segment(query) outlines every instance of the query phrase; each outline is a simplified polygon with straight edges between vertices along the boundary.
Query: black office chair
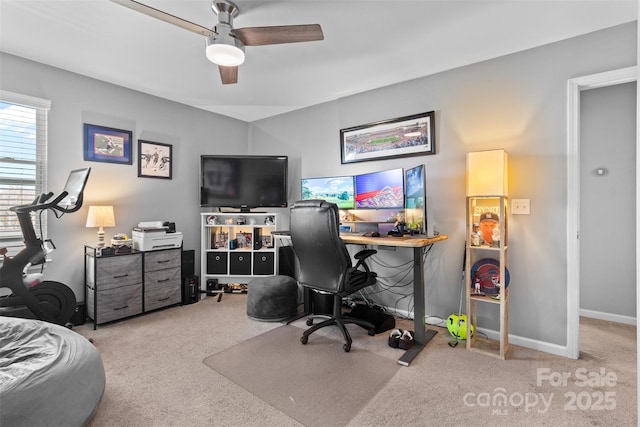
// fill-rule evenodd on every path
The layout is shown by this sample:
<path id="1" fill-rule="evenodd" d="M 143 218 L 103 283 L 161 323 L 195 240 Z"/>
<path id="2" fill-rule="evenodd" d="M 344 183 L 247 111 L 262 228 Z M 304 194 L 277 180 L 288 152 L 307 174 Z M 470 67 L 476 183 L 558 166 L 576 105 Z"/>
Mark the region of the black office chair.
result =
<path id="1" fill-rule="evenodd" d="M 376 273 L 370 271 L 364 260 L 377 252 L 368 248 L 355 254 L 357 262 L 353 267 L 351 257 L 339 235 L 339 215 L 337 205 L 323 200 L 302 200 L 294 203 L 290 210 L 290 231 L 293 250 L 299 260 L 299 283 L 307 288 L 333 294 L 333 314 L 330 318 L 312 326 L 303 333 L 301 340 L 302 344 L 307 344 L 309 335 L 321 328 L 335 324 L 343 334 L 345 341 L 343 348 L 345 352 L 350 352 L 352 339 L 345 325 L 351 323 L 359 325 L 367 329 L 370 336 L 375 335 L 375 325 L 362 319 L 352 318 L 342 314 L 342 298 L 376 282 Z M 314 321 L 308 319 L 307 323 L 310 327 Z"/>

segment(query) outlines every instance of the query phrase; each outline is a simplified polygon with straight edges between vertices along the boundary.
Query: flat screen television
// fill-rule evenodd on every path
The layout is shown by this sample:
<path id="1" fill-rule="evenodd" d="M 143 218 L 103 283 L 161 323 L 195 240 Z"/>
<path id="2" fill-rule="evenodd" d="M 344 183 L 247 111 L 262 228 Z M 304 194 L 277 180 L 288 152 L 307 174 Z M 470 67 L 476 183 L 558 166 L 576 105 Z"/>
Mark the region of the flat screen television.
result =
<path id="1" fill-rule="evenodd" d="M 287 206 L 288 156 L 216 155 L 201 155 L 200 181 L 201 207 L 235 208 L 247 212 L 254 208 L 282 208 Z"/>
<path id="2" fill-rule="evenodd" d="M 406 178 L 405 182 L 406 188 L 406 196 L 405 205 L 406 209 L 405 216 L 405 221 L 409 229 L 418 230 L 422 233 L 425 229 L 425 222 L 426 208 L 425 201 L 426 197 L 425 186 L 425 169 L 423 164 L 406 170 Z"/>
<path id="3" fill-rule="evenodd" d="M 374 172 L 355 176 L 355 209 L 384 209 L 389 208 L 400 209 L 404 209 L 404 170 L 401 168 Z"/>
<path id="4" fill-rule="evenodd" d="M 353 209 L 355 206 L 354 192 L 354 176 L 336 176 L 334 177 L 303 178 L 301 181 L 302 193 L 301 192 L 302 199 L 320 199 L 337 204 L 339 209 Z"/>

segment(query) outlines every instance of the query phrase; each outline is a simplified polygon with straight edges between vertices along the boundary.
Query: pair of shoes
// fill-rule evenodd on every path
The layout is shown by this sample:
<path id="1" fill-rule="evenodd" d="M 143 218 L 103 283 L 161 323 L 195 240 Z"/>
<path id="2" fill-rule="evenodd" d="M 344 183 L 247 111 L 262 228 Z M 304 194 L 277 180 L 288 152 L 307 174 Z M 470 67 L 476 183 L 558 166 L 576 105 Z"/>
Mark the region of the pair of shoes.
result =
<path id="1" fill-rule="evenodd" d="M 402 335 L 399 340 L 399 343 L 398 348 L 402 349 L 407 350 L 413 346 L 415 342 L 414 336 L 414 332 L 412 331 L 403 331 Z"/>
<path id="2" fill-rule="evenodd" d="M 393 348 L 399 348 L 399 343 L 404 331 L 400 329 L 394 329 L 390 334 L 388 341 L 388 345 Z"/>

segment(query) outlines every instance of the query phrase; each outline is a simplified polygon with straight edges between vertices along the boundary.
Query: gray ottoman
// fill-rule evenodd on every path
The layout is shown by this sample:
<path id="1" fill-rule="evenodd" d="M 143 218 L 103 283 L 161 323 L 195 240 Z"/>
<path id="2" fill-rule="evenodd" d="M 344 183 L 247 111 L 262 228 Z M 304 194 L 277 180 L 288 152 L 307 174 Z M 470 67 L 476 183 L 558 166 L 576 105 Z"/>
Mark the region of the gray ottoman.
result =
<path id="1" fill-rule="evenodd" d="M 247 303 L 247 313 L 248 317 L 255 320 L 273 322 L 286 320 L 296 315 L 298 303 L 298 286 L 296 280 L 291 277 L 282 275 L 253 278 L 248 286 Z"/>

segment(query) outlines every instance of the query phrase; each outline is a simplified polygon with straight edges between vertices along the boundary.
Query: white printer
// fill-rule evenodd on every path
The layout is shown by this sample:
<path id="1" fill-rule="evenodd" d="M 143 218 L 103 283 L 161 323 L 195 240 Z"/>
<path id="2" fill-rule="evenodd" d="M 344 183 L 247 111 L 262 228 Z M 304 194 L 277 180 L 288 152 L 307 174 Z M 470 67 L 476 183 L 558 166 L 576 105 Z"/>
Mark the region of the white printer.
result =
<path id="1" fill-rule="evenodd" d="M 142 251 L 150 251 L 163 249 L 178 248 L 182 247 L 183 233 L 175 231 L 175 223 L 159 221 L 150 221 L 146 222 L 141 222 L 132 230 L 132 238 L 135 250 Z"/>

